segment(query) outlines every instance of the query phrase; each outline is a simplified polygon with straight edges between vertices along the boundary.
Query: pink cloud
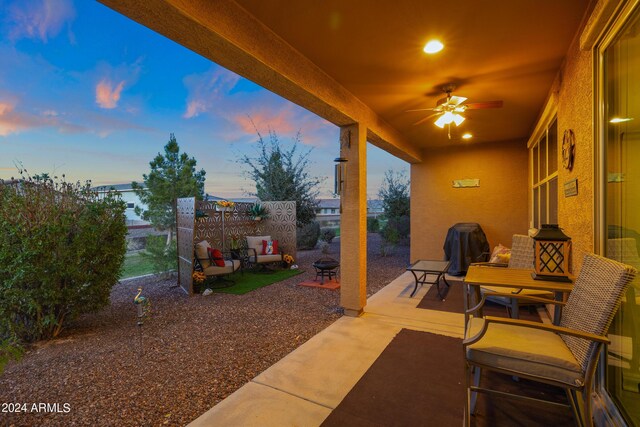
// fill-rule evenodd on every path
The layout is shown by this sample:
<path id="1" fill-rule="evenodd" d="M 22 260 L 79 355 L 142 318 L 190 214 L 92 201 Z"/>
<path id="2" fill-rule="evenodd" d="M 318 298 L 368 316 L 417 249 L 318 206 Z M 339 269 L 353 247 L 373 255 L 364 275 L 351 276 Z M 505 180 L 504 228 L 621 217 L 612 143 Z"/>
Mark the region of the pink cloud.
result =
<path id="1" fill-rule="evenodd" d="M 116 107 L 118 102 L 120 98 L 121 92 L 124 86 L 125 80 L 122 81 L 114 88 L 112 83 L 108 79 L 103 79 L 96 85 L 96 103 L 102 108 L 108 109 L 112 109 Z"/>
<path id="2" fill-rule="evenodd" d="M 9 21 L 11 25 L 9 31 L 9 38 L 14 41 L 22 38 L 39 39 L 46 43 L 49 38 L 57 36 L 65 25 L 67 25 L 75 18 L 76 13 L 71 0 L 36 0 L 38 1 L 18 2 L 8 9 Z M 69 32 L 70 41 L 74 40 L 73 34 Z"/>
<path id="3" fill-rule="evenodd" d="M 279 110 L 265 109 L 254 111 L 250 115 L 238 114 L 233 117 L 233 121 L 246 133 L 252 134 L 256 134 L 256 127 L 259 132 L 265 134 L 269 129 L 280 135 L 290 134 L 296 131 L 292 123 L 292 111 L 288 108 Z"/>
<path id="4" fill-rule="evenodd" d="M 188 102 L 186 112 L 183 114 L 183 118 L 187 118 L 187 119 L 198 116 L 199 114 L 207 111 L 207 107 L 204 101 L 200 100 L 192 100 Z"/>
<path id="5" fill-rule="evenodd" d="M 15 111 L 16 102 L 11 101 L 0 101 L 0 136 L 5 136 L 34 128 L 47 127 L 54 127 L 63 133 L 75 133 L 83 131 L 84 127 L 68 123 L 62 121 L 55 116 L 44 113 L 40 116 L 24 112 Z"/>

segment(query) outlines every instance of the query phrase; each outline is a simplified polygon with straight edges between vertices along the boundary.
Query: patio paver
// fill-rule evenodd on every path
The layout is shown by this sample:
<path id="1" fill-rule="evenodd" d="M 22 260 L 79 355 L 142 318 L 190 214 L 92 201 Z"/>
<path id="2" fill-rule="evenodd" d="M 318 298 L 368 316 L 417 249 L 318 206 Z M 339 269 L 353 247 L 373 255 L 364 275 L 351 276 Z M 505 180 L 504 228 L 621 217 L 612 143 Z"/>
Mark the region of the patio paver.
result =
<path id="1" fill-rule="evenodd" d="M 418 330 L 461 338 L 463 334 L 464 322 L 463 315 L 415 308 L 430 287 L 424 285 L 413 298 L 409 297 L 413 287 L 413 278 L 410 273 L 404 273 L 369 299 L 363 315 L 358 318 L 342 317 L 275 364 L 190 424 L 194 426 L 223 425 L 253 425 L 270 426 L 293 425 L 320 425 L 329 414 L 342 400 L 402 328 Z"/>

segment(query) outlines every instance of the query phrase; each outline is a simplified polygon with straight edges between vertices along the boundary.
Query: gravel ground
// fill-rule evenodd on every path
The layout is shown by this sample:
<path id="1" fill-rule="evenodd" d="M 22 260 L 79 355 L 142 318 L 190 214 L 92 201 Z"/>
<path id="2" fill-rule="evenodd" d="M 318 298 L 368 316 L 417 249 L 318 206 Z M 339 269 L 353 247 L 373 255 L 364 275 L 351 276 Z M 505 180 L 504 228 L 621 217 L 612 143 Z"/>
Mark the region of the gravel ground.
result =
<path id="1" fill-rule="evenodd" d="M 339 292 L 295 286 L 298 282 L 315 278 L 310 264 L 322 255 L 319 250 L 299 251 L 297 263 L 306 273 L 240 296 L 225 294 L 188 297 L 169 280 L 142 278 L 119 283 L 113 288 L 110 306 L 100 312 L 84 316 L 71 325 L 58 339 L 33 345 L 19 363 L 11 363 L 0 377 L 0 403 L 27 403 L 30 411 L 33 403 L 59 403 L 61 412 L 65 403 L 70 404 L 70 411 L 56 413 L 0 414 L 0 425 L 85 425 L 98 426 L 183 425 L 193 420 L 340 317 Z M 393 256 L 379 257 L 379 235 L 369 234 L 368 295 L 373 294 L 403 272 L 409 262 L 409 247 L 398 247 Z M 141 285 L 152 303 L 152 315 L 141 328 L 136 326 L 135 308 L 131 300 Z M 332 242 L 328 256 L 339 258 L 339 242 Z"/>

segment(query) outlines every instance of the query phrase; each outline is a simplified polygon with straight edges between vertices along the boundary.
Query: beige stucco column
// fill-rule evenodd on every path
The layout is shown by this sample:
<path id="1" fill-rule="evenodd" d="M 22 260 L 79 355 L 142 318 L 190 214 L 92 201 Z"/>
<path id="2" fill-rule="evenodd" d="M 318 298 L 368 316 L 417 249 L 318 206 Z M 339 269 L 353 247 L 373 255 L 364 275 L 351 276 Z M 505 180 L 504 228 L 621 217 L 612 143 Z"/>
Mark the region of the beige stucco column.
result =
<path id="1" fill-rule="evenodd" d="M 341 221 L 341 260 L 341 303 L 346 315 L 357 316 L 361 314 L 366 303 L 367 240 L 366 219 L 367 210 L 366 189 L 366 140 L 367 130 L 364 125 L 357 123 L 352 125 L 341 127 L 340 135 L 341 147 L 341 157 L 347 157 L 345 186 L 341 199 L 342 206 Z"/>

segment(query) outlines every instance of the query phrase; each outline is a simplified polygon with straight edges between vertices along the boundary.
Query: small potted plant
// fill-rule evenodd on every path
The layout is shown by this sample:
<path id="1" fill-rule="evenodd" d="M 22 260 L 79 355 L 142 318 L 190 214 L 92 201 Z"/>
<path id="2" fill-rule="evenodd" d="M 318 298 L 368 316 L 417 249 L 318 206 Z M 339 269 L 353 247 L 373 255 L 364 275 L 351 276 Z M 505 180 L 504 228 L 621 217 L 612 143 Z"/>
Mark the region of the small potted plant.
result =
<path id="1" fill-rule="evenodd" d="M 195 214 L 195 219 L 200 222 L 209 217 L 208 213 L 202 210 L 198 209 L 196 209 Z"/>
<path id="2" fill-rule="evenodd" d="M 194 287 L 195 292 L 201 292 L 202 290 L 203 285 L 206 280 L 206 276 L 205 276 L 204 272 L 198 271 L 194 271 L 192 275 Z"/>
<path id="3" fill-rule="evenodd" d="M 255 221 L 260 221 L 266 219 L 268 219 L 269 215 L 269 212 L 267 208 L 263 205 L 259 203 L 255 203 L 249 210 L 248 212 L 250 217 Z"/>
<path id="4" fill-rule="evenodd" d="M 235 202 L 226 200 L 221 200 L 216 202 L 216 209 L 217 211 L 226 212 L 226 211 L 231 209 L 235 206 Z"/>
<path id="5" fill-rule="evenodd" d="M 241 237 L 238 235 L 234 235 L 230 236 L 230 250 L 232 258 L 233 259 L 240 259 L 242 254 L 242 250 Z"/>

